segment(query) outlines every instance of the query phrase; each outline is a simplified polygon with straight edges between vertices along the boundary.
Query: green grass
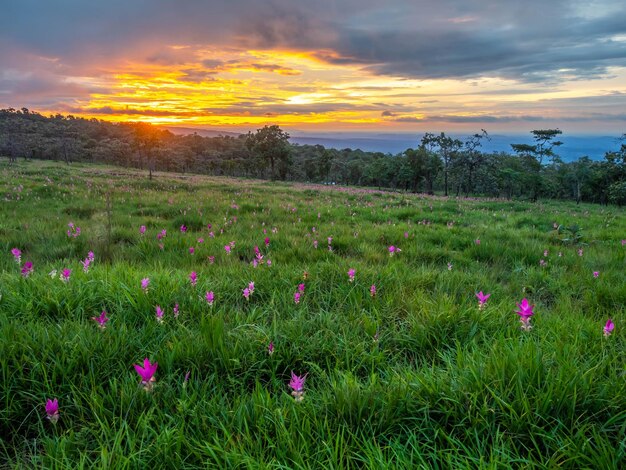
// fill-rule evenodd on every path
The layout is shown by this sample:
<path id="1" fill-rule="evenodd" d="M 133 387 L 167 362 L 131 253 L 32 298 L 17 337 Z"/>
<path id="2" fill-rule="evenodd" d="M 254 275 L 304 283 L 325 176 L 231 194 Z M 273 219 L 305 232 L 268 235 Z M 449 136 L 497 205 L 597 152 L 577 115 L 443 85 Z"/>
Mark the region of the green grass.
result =
<path id="1" fill-rule="evenodd" d="M 9 166 L 0 164 L 0 402 L 0 463 L 12 468 L 537 468 L 620 468 L 626 464 L 625 304 L 626 219 L 623 209 L 553 202 L 537 204 L 497 200 L 451 199 L 356 189 L 163 174 L 148 182 L 145 174 L 111 167 L 30 162 Z M 147 357 L 159 363 L 154 391 L 143 391 L 133 367 Z M 521 332 L 515 306 L 525 297 L 536 306 L 532 332 Z M 296 403 L 287 386 L 291 371 L 307 375 L 304 401 Z M 552 224 L 582 227 L 581 245 L 564 244 Z M 23 261 L 33 261 L 35 273 L 24 279 L 9 250 L 18 247 Z M 60 418 L 56 425 L 45 419 L 44 403 L 50 398 L 59 398 Z M 255 245 L 273 265 L 252 266 Z M 478 310 L 475 292 L 492 293 L 485 310 Z M 110 319 L 104 331 L 91 319 L 105 309 Z M 66 284 L 48 273 L 72 268 L 71 280 Z M 605 339 L 601 331 L 608 317 L 616 323 L 614 335 Z M 92 249 L 96 261 L 85 274 L 81 262 Z M 66 236 L 69 221 L 82 228 L 78 238 Z M 302 281 L 307 287 L 298 306 L 292 296 Z M 253 280 L 256 290 L 247 302 L 241 292 Z M 163 325 L 154 318 L 157 304 L 166 311 Z M 213 308 L 203 299 L 207 290 L 216 293 Z M 150 289 L 144 294 L 139 282 L 150 277 Z M 195 288 L 188 279 L 191 270 L 199 275 Z M 390 257 L 388 245 L 398 246 L 402 252 Z M 228 256 L 223 247 L 233 240 L 236 246 Z M 156 234 L 168 230 L 161 249 Z M 355 282 L 349 282 L 347 270 L 356 269 Z M 181 309 L 178 319 L 171 313 L 176 302 Z M 273 356 L 266 351 L 270 340 L 276 345 Z M 372 283 L 378 288 L 376 298 L 369 296 Z"/>

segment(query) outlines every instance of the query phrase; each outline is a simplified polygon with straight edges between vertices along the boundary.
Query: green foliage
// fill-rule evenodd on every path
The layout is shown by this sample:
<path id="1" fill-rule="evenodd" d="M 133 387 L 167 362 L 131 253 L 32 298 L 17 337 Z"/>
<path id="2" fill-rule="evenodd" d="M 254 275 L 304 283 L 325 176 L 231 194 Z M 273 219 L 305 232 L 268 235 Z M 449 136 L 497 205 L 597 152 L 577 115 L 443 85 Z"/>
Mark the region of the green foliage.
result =
<path id="1" fill-rule="evenodd" d="M 0 467 L 30 468 L 623 468 L 626 458 L 625 310 L 626 288 L 623 281 L 626 229 L 625 211 L 569 202 L 533 204 L 506 200 L 455 199 L 340 187 L 158 173 L 154 181 L 139 185 L 140 171 L 103 166 L 23 161 L 0 165 L 0 295 Z M 147 357 L 159 364 L 152 393 L 144 391 L 132 366 Z M 536 307 L 532 331 L 521 332 L 515 307 L 525 296 Z M 287 386 L 292 371 L 306 377 L 304 401 L 296 403 Z M 9 250 L 20 248 L 23 262 L 33 261 L 34 272 L 25 279 Z M 45 418 L 44 402 L 59 399 L 60 419 L 55 425 Z M 91 319 L 104 309 L 110 319 L 103 330 Z M 475 292 L 492 294 L 484 309 L 478 310 Z M 616 323 L 615 332 L 605 339 L 602 329 L 608 317 Z M 78 238 L 65 235 L 69 220 L 82 229 Z M 254 246 L 258 246 L 265 262 L 254 268 Z M 246 301 L 241 291 L 254 280 L 255 292 Z M 91 249 L 96 256 L 86 273 L 82 263 Z M 62 268 L 73 269 L 68 284 L 58 279 Z M 157 304 L 166 311 L 162 325 L 154 318 Z M 298 305 L 293 298 L 300 282 L 306 287 Z M 216 293 L 212 308 L 204 298 L 207 291 Z M 567 219 L 568 225 L 552 231 L 554 222 Z M 348 269 L 356 269 L 355 282 L 348 281 Z M 142 278 L 151 279 L 146 293 L 141 288 Z M 197 272 L 197 286 L 190 283 L 191 270 Z M 223 248 L 234 240 L 230 256 Z M 402 250 L 390 256 L 390 244 Z M 577 248 L 587 241 L 582 257 Z"/>

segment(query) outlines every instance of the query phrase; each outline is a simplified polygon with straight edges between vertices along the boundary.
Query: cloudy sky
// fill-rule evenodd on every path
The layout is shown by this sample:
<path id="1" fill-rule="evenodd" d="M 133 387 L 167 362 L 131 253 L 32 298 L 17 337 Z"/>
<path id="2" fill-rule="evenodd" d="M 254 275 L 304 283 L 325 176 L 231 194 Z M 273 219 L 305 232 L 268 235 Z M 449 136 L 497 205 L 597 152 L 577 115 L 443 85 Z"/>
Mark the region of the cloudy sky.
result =
<path id="1" fill-rule="evenodd" d="M 291 130 L 389 132 L 454 131 L 527 132 L 532 129 L 558 127 L 569 133 L 626 133 L 626 7 L 623 0 L 385 0 L 216 0 L 212 1 L 190 0 L 2 0 L 0 23 L 0 107 L 24 107 L 47 114 L 57 112 L 117 121 L 144 121 L 162 124 L 246 130 L 274 123 Z"/>

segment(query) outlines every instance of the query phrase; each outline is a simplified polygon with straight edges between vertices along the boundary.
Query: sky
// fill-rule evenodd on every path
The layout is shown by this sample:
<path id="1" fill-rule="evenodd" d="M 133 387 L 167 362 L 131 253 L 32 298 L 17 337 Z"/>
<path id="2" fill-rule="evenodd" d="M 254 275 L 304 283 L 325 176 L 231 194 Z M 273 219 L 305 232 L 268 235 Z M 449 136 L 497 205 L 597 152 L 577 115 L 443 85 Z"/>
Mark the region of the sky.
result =
<path id="1" fill-rule="evenodd" d="M 0 107 L 28 108 L 43 114 L 61 113 L 113 121 L 140 121 L 185 127 L 212 127 L 243 132 L 275 123 L 288 130 L 314 132 L 476 132 L 483 128 L 490 132 L 527 133 L 533 129 L 560 128 L 565 133 L 622 135 L 626 130 L 626 4 L 623 0 L 403 0 L 267 0 L 106 0 L 0 0 Z"/>

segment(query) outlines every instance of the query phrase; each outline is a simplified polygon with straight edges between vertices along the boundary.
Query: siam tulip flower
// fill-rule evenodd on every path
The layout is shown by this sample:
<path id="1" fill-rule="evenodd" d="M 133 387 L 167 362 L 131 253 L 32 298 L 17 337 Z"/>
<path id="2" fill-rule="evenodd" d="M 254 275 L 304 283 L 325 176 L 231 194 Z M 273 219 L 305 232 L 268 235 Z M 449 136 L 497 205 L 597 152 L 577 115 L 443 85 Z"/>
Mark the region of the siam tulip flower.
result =
<path id="1" fill-rule="evenodd" d="M 260 255 L 260 251 L 258 246 L 254 246 L 254 248 L 255 256 L 256 256 Z"/>
<path id="2" fill-rule="evenodd" d="M 192 271 L 189 276 L 190 281 L 193 287 L 194 286 L 195 288 L 197 281 L 197 273 L 194 271 Z"/>
<path id="3" fill-rule="evenodd" d="M 204 239 L 202 238 L 198 238 L 197 241 L 198 244 L 200 244 L 204 243 Z"/>
<path id="4" fill-rule="evenodd" d="M 73 222 L 69 222 L 68 225 L 69 229 L 67 232 L 67 236 L 76 238 L 80 235 L 81 231 L 80 227 L 76 226 L 75 226 Z"/>
<path id="5" fill-rule="evenodd" d="M 393 256 L 396 251 L 396 247 L 392 245 L 388 247 L 388 249 L 390 256 Z"/>
<path id="6" fill-rule="evenodd" d="M 317 249 L 318 247 L 318 241 L 316 240 L 314 240 L 313 243 L 314 248 Z"/>
<path id="7" fill-rule="evenodd" d="M 161 308 L 161 307 L 157 305 L 156 308 L 156 319 L 158 323 L 163 323 L 163 318 L 164 312 Z"/>
<path id="8" fill-rule="evenodd" d="M 149 286 L 150 280 L 149 278 L 143 278 L 141 281 L 141 287 L 144 292 L 145 293 L 147 294 Z"/>
<path id="9" fill-rule="evenodd" d="M 226 245 L 225 244 L 224 249 L 229 256 L 231 252 L 231 247 L 230 245 Z"/>
<path id="10" fill-rule="evenodd" d="M 530 320 L 534 313 L 533 309 L 535 305 L 530 305 L 527 299 L 525 297 L 521 302 L 521 303 L 517 305 L 519 309 L 516 313 L 520 316 L 520 320 L 522 324 L 521 329 L 525 331 L 528 331 L 533 328 L 530 324 Z"/>
<path id="11" fill-rule="evenodd" d="M 291 393 L 294 397 L 296 402 L 299 402 L 303 400 L 304 393 L 303 389 L 307 374 L 301 377 L 297 376 L 292 370 L 291 375 L 291 379 L 289 383 L 289 387 L 293 389 Z"/>
<path id="12" fill-rule="evenodd" d="M 213 231 L 212 231 L 210 232 L 209 233 L 209 237 L 211 238 L 215 238 L 215 235 Z"/>
<path id="13" fill-rule="evenodd" d="M 450 272 L 452 270 L 453 266 L 454 265 L 450 262 L 448 262 L 447 264 L 447 268 Z"/>
<path id="14" fill-rule="evenodd" d="M 181 233 L 185 233 L 187 232 L 187 228 L 184 224 L 180 226 L 180 229 Z"/>
<path id="15" fill-rule="evenodd" d="M 180 304 L 176 303 L 173 309 L 173 313 L 175 318 L 178 318 L 179 314 L 179 305 Z"/>
<path id="16" fill-rule="evenodd" d="M 235 241 L 230 241 L 229 244 L 232 249 L 236 248 L 235 247 Z"/>
<path id="17" fill-rule="evenodd" d="M 215 256 L 208 256 L 208 260 L 210 264 L 214 264 L 215 262 Z"/>
<path id="18" fill-rule="evenodd" d="M 373 299 L 376 296 L 377 292 L 376 286 L 373 283 L 370 288 L 370 294 Z"/>
<path id="19" fill-rule="evenodd" d="M 192 256 L 195 252 L 195 248 L 193 247 L 189 247 L 189 252 Z"/>
<path id="20" fill-rule="evenodd" d="M 483 292 L 481 291 L 475 295 L 478 298 L 479 302 L 479 310 L 482 310 L 484 307 L 491 294 L 483 294 Z"/>
<path id="21" fill-rule="evenodd" d="M 106 323 L 110 320 L 108 319 L 106 311 L 103 310 L 99 316 L 90 318 L 95 321 L 96 321 L 101 329 L 105 329 L 106 325 Z"/>
<path id="22" fill-rule="evenodd" d="M 300 293 L 304 293 L 305 291 L 305 285 L 306 284 L 302 283 L 298 285 L 298 290 Z"/>
<path id="23" fill-rule="evenodd" d="M 146 391 L 151 391 L 153 387 L 155 380 L 154 375 L 158 367 L 158 363 L 151 364 L 148 358 L 144 358 L 143 367 L 137 364 L 134 365 L 134 368 L 141 378 L 141 383 Z"/>
<path id="24" fill-rule="evenodd" d="M 159 241 L 166 237 L 167 232 L 166 229 L 163 229 L 158 235 L 157 233 L 157 238 Z"/>
<path id="25" fill-rule="evenodd" d="M 13 248 L 11 251 L 11 253 L 14 257 L 16 262 L 18 265 L 21 264 L 21 257 L 22 251 L 17 248 Z"/>
<path id="26" fill-rule="evenodd" d="M 541 262 L 539 263 L 541 267 L 547 266 L 546 265 L 547 263 L 546 262 L 543 258 L 539 261 Z"/>
<path id="27" fill-rule="evenodd" d="M 212 229 L 212 225 L 213 224 L 209 223 L 207 225 L 207 230 L 211 231 L 210 230 Z"/>
<path id="28" fill-rule="evenodd" d="M 206 291 L 205 298 L 206 300 L 210 307 L 211 306 L 212 308 L 214 301 L 214 293 L 211 291 L 207 292 Z"/>
<path id="29" fill-rule="evenodd" d="M 266 263 L 268 267 L 271 267 L 272 265 L 272 261 L 268 259 Z"/>
<path id="30" fill-rule="evenodd" d="M 66 268 L 62 270 L 60 277 L 61 280 L 66 283 L 70 281 L 71 271 L 70 269 Z"/>
<path id="31" fill-rule="evenodd" d="M 91 250 L 88 254 L 87 258 L 84 258 L 86 259 L 82 261 L 83 268 L 83 270 L 86 274 L 88 272 L 91 264 L 94 260 L 95 258 L 94 254 Z"/>
<path id="32" fill-rule="evenodd" d="M 407 239 L 408 239 L 409 235 L 409 234 L 408 232 L 404 232 L 404 238 Z"/>
<path id="33" fill-rule="evenodd" d="M 294 300 L 295 304 L 299 304 L 300 302 L 301 296 L 301 292 L 296 291 L 294 294 Z"/>
<path id="34" fill-rule="evenodd" d="M 250 288 L 244 288 L 243 291 L 243 295 L 248 302 L 251 293 L 249 289 Z"/>
<path id="35" fill-rule="evenodd" d="M 248 287 L 250 294 L 253 294 L 255 289 L 255 283 L 252 281 L 250 281 Z"/>
<path id="36" fill-rule="evenodd" d="M 333 237 L 329 237 L 327 238 L 328 242 L 328 245 L 331 245 L 332 243 Z"/>
<path id="37" fill-rule="evenodd" d="M 596 278 L 600 277 L 599 276 L 599 271 L 594 271 L 593 273 L 593 277 Z"/>
<path id="38" fill-rule="evenodd" d="M 355 278 L 355 273 L 356 273 L 355 269 L 352 269 L 352 268 L 348 270 L 349 282 L 353 282 Z"/>
<path id="39" fill-rule="evenodd" d="M 139 229 L 139 231 L 140 235 L 144 235 L 146 231 L 146 227 L 145 225 L 141 225 Z"/>
<path id="40" fill-rule="evenodd" d="M 33 263 L 29 261 L 25 262 L 21 270 L 21 275 L 25 278 L 29 277 L 29 275 L 33 273 L 34 269 L 33 268 Z"/>
<path id="41" fill-rule="evenodd" d="M 603 332 L 605 337 L 609 337 L 612 333 L 615 327 L 614 322 L 610 319 L 608 319 L 603 329 Z"/>
<path id="42" fill-rule="evenodd" d="M 272 343 L 271 340 L 268 346 L 268 354 L 271 356 L 274 352 L 275 348 L 274 347 L 273 341 Z"/>
<path id="43" fill-rule="evenodd" d="M 480 245 L 481 243 L 480 239 L 476 239 L 475 242 L 476 245 Z"/>
<path id="44" fill-rule="evenodd" d="M 581 247 L 579 250 L 578 248 L 577 254 L 578 252 L 578 256 L 582 257 L 583 255 L 583 250 Z"/>
<path id="45" fill-rule="evenodd" d="M 269 237 L 265 237 L 264 241 L 266 248 L 269 248 L 270 243 L 270 239 Z"/>
<path id="46" fill-rule="evenodd" d="M 55 424 L 58 420 L 60 416 L 59 411 L 58 399 L 55 398 L 54 400 L 47 399 L 45 406 L 45 410 L 47 415 L 47 419 L 52 423 Z"/>
<path id="47" fill-rule="evenodd" d="M 621 245 L 624 246 L 626 246 L 626 239 L 622 239 L 621 241 Z"/>

